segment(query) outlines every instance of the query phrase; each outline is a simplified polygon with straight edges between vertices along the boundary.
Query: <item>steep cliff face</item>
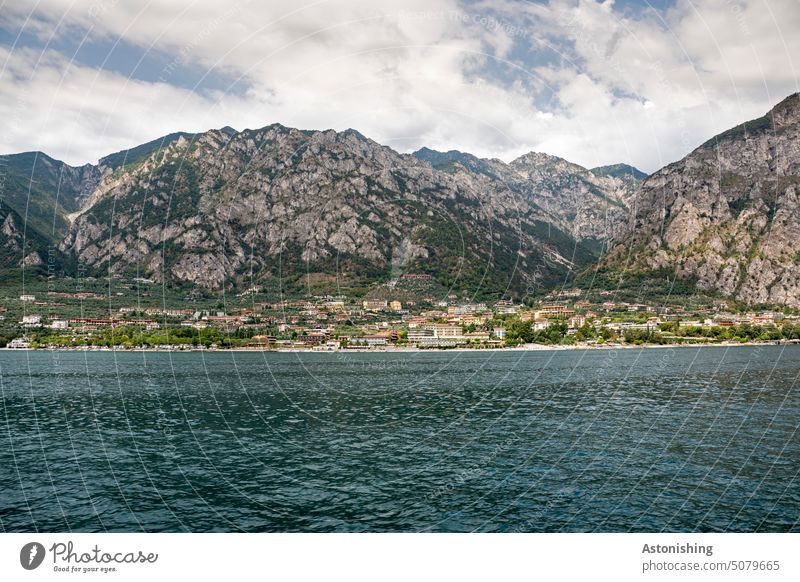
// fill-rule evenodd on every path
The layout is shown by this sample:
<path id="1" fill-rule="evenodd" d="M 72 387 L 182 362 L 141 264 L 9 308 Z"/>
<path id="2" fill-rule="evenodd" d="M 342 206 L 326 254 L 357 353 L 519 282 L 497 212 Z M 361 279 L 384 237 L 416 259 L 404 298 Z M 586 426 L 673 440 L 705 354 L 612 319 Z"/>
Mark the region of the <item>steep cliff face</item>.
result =
<path id="1" fill-rule="evenodd" d="M 159 278 L 216 288 L 262 282 L 269 279 L 329 276 L 341 281 L 382 280 L 406 272 L 429 272 L 443 285 L 488 292 L 523 289 L 530 285 L 558 279 L 596 259 L 596 249 L 571 236 L 570 220 L 538 204 L 535 196 L 520 195 L 525 174 L 513 169 L 513 181 L 457 162 L 445 171 L 418 157 L 400 154 L 353 131 L 302 131 L 277 125 L 236 133 L 228 128 L 195 135 L 180 135 L 132 163 L 119 164 L 103 178 L 75 219 L 60 249 L 75 256 L 84 266 L 113 273 L 146 273 Z M 474 159 L 479 164 L 508 173 L 510 167 L 500 162 Z"/>
<path id="2" fill-rule="evenodd" d="M 644 181 L 634 201 L 635 213 L 630 225 L 619 237 L 605 265 L 613 269 L 670 269 L 682 278 L 695 281 L 700 290 L 713 290 L 751 304 L 772 303 L 800 307 L 800 122 L 800 95 L 794 94 L 781 102 L 764 117 L 745 123 L 713 138 L 683 159 L 658 171 Z"/>

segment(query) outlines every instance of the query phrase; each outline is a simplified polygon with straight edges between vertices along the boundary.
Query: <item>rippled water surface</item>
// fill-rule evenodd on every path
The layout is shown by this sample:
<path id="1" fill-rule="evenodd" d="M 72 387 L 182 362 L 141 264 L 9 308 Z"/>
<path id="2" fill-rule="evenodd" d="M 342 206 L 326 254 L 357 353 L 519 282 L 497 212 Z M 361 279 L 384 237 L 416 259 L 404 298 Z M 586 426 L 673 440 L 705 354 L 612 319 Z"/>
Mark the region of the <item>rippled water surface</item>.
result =
<path id="1" fill-rule="evenodd" d="M 7 531 L 791 531 L 800 530 L 800 347 L 761 347 L 583 351 L 318 354 L 0 352 L 0 528 Z"/>

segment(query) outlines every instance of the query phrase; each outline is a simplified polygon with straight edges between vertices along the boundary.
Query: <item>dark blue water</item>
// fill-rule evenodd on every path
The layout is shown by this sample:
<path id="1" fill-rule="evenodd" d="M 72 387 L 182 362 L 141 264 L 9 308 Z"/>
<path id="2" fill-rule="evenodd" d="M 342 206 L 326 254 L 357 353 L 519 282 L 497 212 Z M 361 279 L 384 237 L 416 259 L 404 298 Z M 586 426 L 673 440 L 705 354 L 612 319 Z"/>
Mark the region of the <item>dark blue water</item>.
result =
<path id="1" fill-rule="evenodd" d="M 0 352 L 0 528 L 9 531 L 800 531 L 800 347 L 743 347 L 597 351 L 368 354 L 154 353 Z"/>

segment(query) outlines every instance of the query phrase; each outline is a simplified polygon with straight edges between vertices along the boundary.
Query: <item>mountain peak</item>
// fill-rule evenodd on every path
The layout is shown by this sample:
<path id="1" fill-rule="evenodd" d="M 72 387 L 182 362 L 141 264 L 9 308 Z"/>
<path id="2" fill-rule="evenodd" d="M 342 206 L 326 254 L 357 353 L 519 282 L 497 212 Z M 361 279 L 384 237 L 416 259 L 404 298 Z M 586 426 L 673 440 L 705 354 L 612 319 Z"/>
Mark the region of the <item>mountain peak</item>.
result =
<path id="1" fill-rule="evenodd" d="M 715 136 L 703 144 L 699 149 L 716 146 L 720 141 L 738 139 L 742 137 L 746 138 L 800 123 L 800 93 L 794 93 L 781 101 L 762 117 L 747 121 L 721 133 Z"/>
<path id="2" fill-rule="evenodd" d="M 147 157 L 153 152 L 166 147 L 181 138 L 189 139 L 193 138 L 195 134 L 184 132 L 175 132 L 135 147 L 119 151 L 104 157 L 99 160 L 99 165 L 108 167 L 112 169 L 117 169 L 125 165 L 134 165 L 140 162 Z"/>
<path id="3" fill-rule="evenodd" d="M 511 165 L 537 165 L 557 163 L 564 162 L 572 164 L 564 159 L 553 155 L 540 152 L 531 151 L 518 157 L 511 162 Z"/>
<path id="4" fill-rule="evenodd" d="M 800 122 L 800 93 L 794 93 L 781 101 L 769 112 L 768 116 L 771 117 L 774 129 L 788 125 Z"/>
<path id="5" fill-rule="evenodd" d="M 341 133 L 345 135 L 351 135 L 363 141 L 372 141 L 357 130 L 352 128 L 349 128 L 341 132 Z"/>
<path id="6" fill-rule="evenodd" d="M 641 181 L 649 175 L 637 168 L 628 164 L 622 163 L 618 163 L 592 168 L 590 171 L 596 175 L 615 177 L 621 178 L 630 177 L 638 181 Z"/>
<path id="7" fill-rule="evenodd" d="M 529 176 L 533 173 L 550 173 L 554 172 L 576 174 L 581 174 L 587 171 L 584 167 L 560 157 L 540 152 L 529 152 L 513 160 L 509 165 L 519 172 Z"/>

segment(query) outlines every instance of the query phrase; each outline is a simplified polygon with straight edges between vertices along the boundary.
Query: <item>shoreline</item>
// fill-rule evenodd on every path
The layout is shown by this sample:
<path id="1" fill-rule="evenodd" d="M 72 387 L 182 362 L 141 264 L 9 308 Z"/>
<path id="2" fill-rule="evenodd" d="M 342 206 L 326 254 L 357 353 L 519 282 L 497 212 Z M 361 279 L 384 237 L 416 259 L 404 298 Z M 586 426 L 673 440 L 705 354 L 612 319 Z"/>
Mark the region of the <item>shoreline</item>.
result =
<path id="1" fill-rule="evenodd" d="M 709 343 L 652 344 L 629 345 L 624 344 L 582 345 L 565 345 L 525 344 L 521 346 L 493 348 L 468 348 L 464 347 L 444 348 L 431 348 L 399 347 L 387 349 L 354 349 L 316 350 L 312 348 L 266 349 L 250 347 L 215 349 L 196 348 L 184 349 L 142 348 L 125 349 L 103 348 L 10 348 L 6 347 L 0 348 L 0 352 L 93 352 L 136 353 L 232 353 L 240 352 L 249 353 L 281 353 L 290 354 L 303 353 L 326 354 L 342 354 L 371 353 L 386 354 L 440 352 L 517 352 L 540 351 L 601 351 L 616 350 L 720 347 L 800 346 L 797 342 L 784 341 L 784 342 L 731 342 Z"/>

